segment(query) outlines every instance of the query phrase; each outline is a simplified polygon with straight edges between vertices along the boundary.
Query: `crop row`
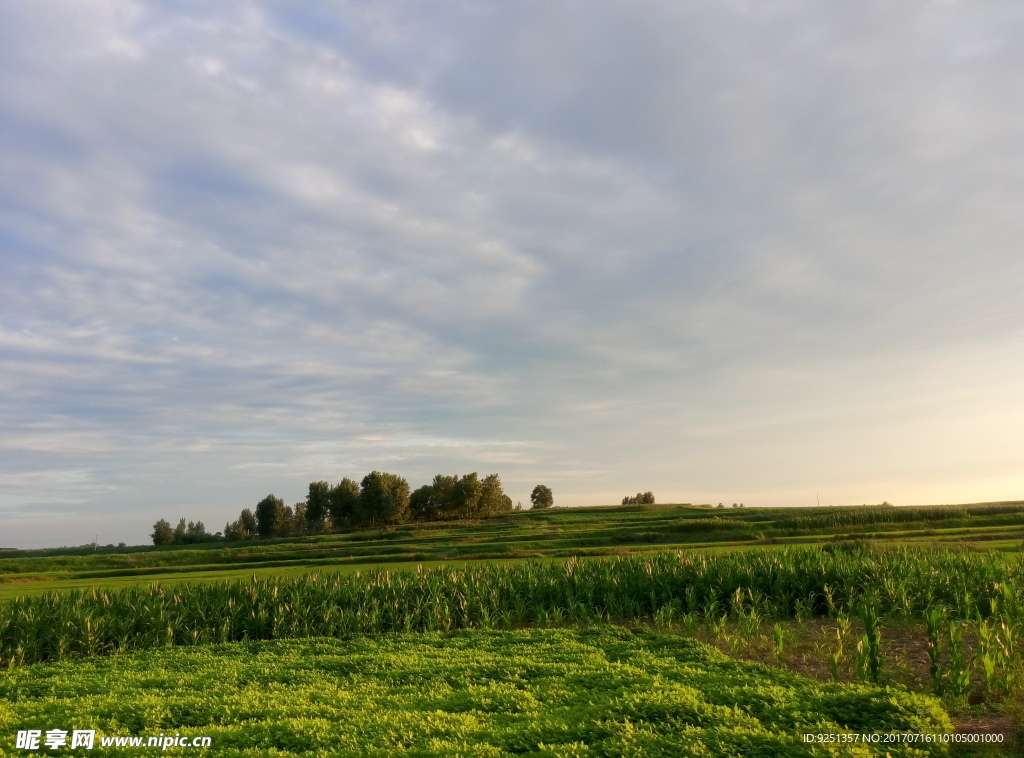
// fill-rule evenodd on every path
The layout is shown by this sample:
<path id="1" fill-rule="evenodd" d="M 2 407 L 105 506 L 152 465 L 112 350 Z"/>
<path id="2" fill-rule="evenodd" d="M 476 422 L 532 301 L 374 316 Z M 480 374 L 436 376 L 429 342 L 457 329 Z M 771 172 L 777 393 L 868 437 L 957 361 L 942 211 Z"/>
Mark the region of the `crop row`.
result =
<path id="1" fill-rule="evenodd" d="M 713 555 L 679 552 L 640 557 L 510 565 L 486 565 L 431 570 L 309 575 L 290 580 L 271 579 L 126 589 L 114 592 L 96 589 L 25 597 L 0 605 L 0 664 L 8 666 L 157 647 L 233 641 L 339 635 L 353 632 L 444 631 L 459 628 L 495 628 L 634 620 L 664 621 L 687 614 L 740 616 L 753 611 L 765 619 L 858 612 L 868 605 L 882 614 L 919 617 L 927 608 L 943 607 L 951 617 L 969 619 L 996 615 L 1016 621 L 1024 617 L 1022 566 L 992 555 L 903 549 L 890 551 L 802 549 Z"/>

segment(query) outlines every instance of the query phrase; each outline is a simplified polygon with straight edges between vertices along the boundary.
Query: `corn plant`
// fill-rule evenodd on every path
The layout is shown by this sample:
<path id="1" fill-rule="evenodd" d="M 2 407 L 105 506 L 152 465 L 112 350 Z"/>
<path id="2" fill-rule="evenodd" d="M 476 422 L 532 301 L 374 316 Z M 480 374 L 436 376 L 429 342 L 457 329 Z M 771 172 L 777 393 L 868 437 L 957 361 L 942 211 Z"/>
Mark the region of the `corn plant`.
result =
<path id="1" fill-rule="evenodd" d="M 881 634 L 881 625 L 876 606 L 867 602 L 863 607 L 861 613 L 861 619 L 864 625 L 865 633 L 858 645 L 858 672 L 875 684 L 879 684 L 881 680 L 881 654 L 880 650 Z"/>
<path id="2" fill-rule="evenodd" d="M 942 632 L 944 625 L 944 613 L 942 607 L 932 606 L 925 610 L 923 615 L 928 641 L 927 650 L 930 662 L 929 670 L 932 678 L 933 686 L 937 695 L 941 696 L 944 690 L 943 679 L 943 669 L 941 661 L 942 655 Z"/>
<path id="3" fill-rule="evenodd" d="M 137 587 L 117 591 L 95 590 L 48 593 L 0 603 L 0 665 L 13 666 L 152 648 L 236 641 L 336 635 L 354 632 L 441 631 L 468 628 L 598 623 L 612 621 L 671 621 L 676 609 L 682 617 L 703 618 L 710 626 L 724 614 L 733 613 L 742 634 L 750 634 L 765 616 L 783 623 L 797 616 L 805 624 L 813 614 L 849 614 L 861 608 L 869 591 L 878 615 L 905 613 L 909 603 L 918 614 L 931 605 L 946 605 L 957 619 L 974 619 L 979 611 L 1012 631 L 1024 591 L 1024 566 L 987 555 L 906 549 L 829 551 L 816 548 L 714 555 L 686 552 L 545 564 L 475 565 L 415 571 L 367 571 L 350 574 L 311 574 L 294 579 L 257 579 L 189 585 Z M 999 650 L 1014 645 L 1013 633 L 998 628 Z M 1013 675 L 996 660 L 995 678 Z M 873 656 L 870 638 L 864 655 Z"/>
<path id="4" fill-rule="evenodd" d="M 966 695 L 970 687 L 971 675 L 969 658 L 964 648 L 963 631 L 963 623 L 958 621 L 949 621 L 947 629 L 948 660 L 946 674 L 946 691 L 951 697 L 958 698 Z"/>
<path id="5" fill-rule="evenodd" d="M 773 644 L 777 662 L 781 667 L 785 662 L 784 655 L 786 643 L 787 630 L 782 623 L 775 623 L 773 626 Z"/>

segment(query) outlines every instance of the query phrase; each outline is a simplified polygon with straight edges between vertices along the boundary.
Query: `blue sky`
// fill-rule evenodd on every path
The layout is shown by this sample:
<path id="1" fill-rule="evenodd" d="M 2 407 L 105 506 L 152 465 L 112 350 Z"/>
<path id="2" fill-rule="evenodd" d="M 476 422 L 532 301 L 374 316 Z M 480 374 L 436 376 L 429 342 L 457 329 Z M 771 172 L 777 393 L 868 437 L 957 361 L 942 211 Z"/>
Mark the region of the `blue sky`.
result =
<path id="1" fill-rule="evenodd" d="M 1024 498 L 1024 7 L 1014 3 L 610 2 L 435 3 L 75 2 L 9 0 L 0 6 L 0 546 L 144 542 L 156 518 L 199 518 L 215 529 L 269 492 L 298 502 L 309 481 L 393 470 L 418 487 L 435 473 L 498 472 L 515 501 L 543 481 L 563 506 L 608 503 L 649 488 L 663 501 L 795 505 L 866 503 L 945 503 Z"/>

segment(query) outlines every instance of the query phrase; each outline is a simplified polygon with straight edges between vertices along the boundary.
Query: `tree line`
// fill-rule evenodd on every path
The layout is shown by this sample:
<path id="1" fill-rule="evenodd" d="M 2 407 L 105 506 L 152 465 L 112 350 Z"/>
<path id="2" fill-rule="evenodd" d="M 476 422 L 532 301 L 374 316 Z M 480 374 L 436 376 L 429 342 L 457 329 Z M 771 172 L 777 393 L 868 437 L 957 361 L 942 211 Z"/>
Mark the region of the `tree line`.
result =
<path id="1" fill-rule="evenodd" d="M 632 505 L 655 504 L 655 497 L 652 491 L 648 491 L 644 493 L 638 493 L 634 496 L 627 495 L 622 498 L 621 505 Z"/>
<path id="2" fill-rule="evenodd" d="M 236 521 L 226 523 L 223 534 L 209 535 L 201 522 L 185 524 L 184 518 L 174 530 L 164 518 L 155 523 L 152 537 L 155 545 L 186 544 L 222 539 L 232 541 L 271 537 L 280 537 L 402 524 L 414 521 L 432 521 L 480 518 L 498 515 L 520 509 L 503 490 L 499 474 L 491 474 L 482 478 L 475 472 L 462 476 L 437 474 L 431 483 L 411 491 L 406 478 L 388 472 L 372 471 L 358 483 L 347 477 L 333 485 L 323 480 L 310 482 L 306 501 L 287 506 L 281 498 L 269 493 L 254 509 L 244 508 Z M 553 492 L 546 485 L 537 485 L 531 495 L 533 509 L 553 506 Z"/>

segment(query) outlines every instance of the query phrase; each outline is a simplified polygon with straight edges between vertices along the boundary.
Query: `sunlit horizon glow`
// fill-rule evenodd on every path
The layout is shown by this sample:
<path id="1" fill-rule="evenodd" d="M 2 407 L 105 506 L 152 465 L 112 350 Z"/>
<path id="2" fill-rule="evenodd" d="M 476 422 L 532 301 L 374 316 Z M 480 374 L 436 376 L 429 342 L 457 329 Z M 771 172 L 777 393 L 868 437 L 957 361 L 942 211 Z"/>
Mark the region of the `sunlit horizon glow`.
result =
<path id="1" fill-rule="evenodd" d="M 9 0 L 0 14 L 0 548 L 146 541 L 156 518 L 202 520 L 214 531 L 271 491 L 294 504 L 311 481 L 393 470 L 416 487 L 438 473 L 499 472 L 511 499 L 526 504 L 535 483 L 550 485 L 560 506 L 608 504 L 649 489 L 663 502 L 780 506 L 967 503 L 1024 499 L 1024 16 L 1016 4 L 675 2 L 494 4 L 183 2 Z"/>

